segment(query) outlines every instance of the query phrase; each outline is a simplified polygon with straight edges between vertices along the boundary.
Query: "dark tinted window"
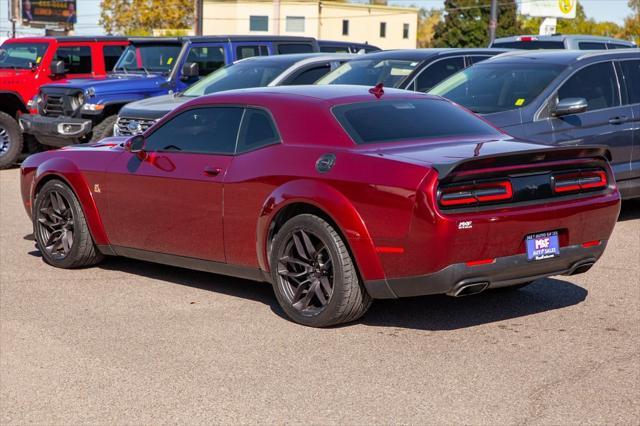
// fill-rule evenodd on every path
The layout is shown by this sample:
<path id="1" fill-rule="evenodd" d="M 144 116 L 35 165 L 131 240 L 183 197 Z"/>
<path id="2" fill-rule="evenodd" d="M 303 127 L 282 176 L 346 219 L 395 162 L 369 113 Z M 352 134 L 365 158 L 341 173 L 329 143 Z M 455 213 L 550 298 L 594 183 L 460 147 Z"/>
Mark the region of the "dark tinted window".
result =
<path id="1" fill-rule="evenodd" d="M 299 74 L 293 79 L 286 84 L 290 85 L 301 85 L 312 84 L 330 71 L 330 64 L 325 64 L 327 65 L 318 66 L 305 70 Z"/>
<path id="2" fill-rule="evenodd" d="M 493 43 L 491 47 L 496 48 L 508 48 L 528 50 L 545 49 L 564 49 L 565 47 L 563 41 L 514 41 L 512 42 L 497 42 Z"/>
<path id="3" fill-rule="evenodd" d="M 225 65 L 225 55 L 224 48 L 220 46 L 197 46 L 192 48 L 189 52 L 186 62 L 194 62 L 198 64 L 199 68 L 199 75 L 202 76 L 207 75 Z"/>
<path id="4" fill-rule="evenodd" d="M 263 45 L 256 45 L 254 46 L 238 46 L 236 50 L 237 59 L 242 59 L 250 57 L 259 56 L 268 56 L 268 51 L 267 46 Z"/>
<path id="5" fill-rule="evenodd" d="M 405 23 L 404 25 L 403 23 L 403 39 L 408 39 L 409 37 L 409 31 L 410 27 L 409 24 Z"/>
<path id="6" fill-rule="evenodd" d="M 623 44 L 613 43 L 607 43 L 606 45 L 608 49 L 621 49 L 632 48 L 632 46 Z"/>
<path id="7" fill-rule="evenodd" d="M 113 69 L 118 60 L 125 48 L 125 46 L 115 46 L 104 46 L 103 49 L 105 68 L 108 71 Z"/>
<path id="8" fill-rule="evenodd" d="M 381 38 L 385 38 L 386 36 L 386 22 L 381 22 L 380 25 L 380 29 L 379 34 Z"/>
<path id="9" fill-rule="evenodd" d="M 259 109 L 247 109 L 244 116 L 243 121 L 242 128 L 238 144 L 237 152 L 240 153 L 250 151 L 279 141 L 279 137 L 271 117 L 267 112 Z"/>
<path id="10" fill-rule="evenodd" d="M 333 108 L 334 114 L 356 143 L 361 144 L 387 142 L 394 142 L 413 139 L 424 139 L 450 137 L 478 135 L 499 135 L 495 129 L 480 119 L 458 107 L 446 101 L 429 99 L 417 100 L 395 100 L 368 102 L 337 106 Z"/>
<path id="11" fill-rule="evenodd" d="M 342 35 L 349 35 L 349 20 L 343 20 L 342 23 Z"/>
<path id="12" fill-rule="evenodd" d="M 429 93 L 443 96 L 476 112 L 486 114 L 515 109 L 525 106 L 535 99 L 563 70 L 565 66 L 546 64 L 516 63 L 492 63 L 488 61 L 468 68 L 458 73 L 434 87 Z"/>
<path id="13" fill-rule="evenodd" d="M 232 154 L 235 150 L 235 146 L 243 110 L 242 108 L 228 107 L 213 107 L 209 108 L 199 108 L 186 111 L 173 118 L 151 134 L 147 139 L 145 148 L 151 151 L 169 151 L 182 152 Z"/>
<path id="14" fill-rule="evenodd" d="M 314 51 L 312 45 L 308 44 L 300 43 L 294 44 L 278 44 L 278 54 L 282 54 L 309 53 Z"/>
<path id="15" fill-rule="evenodd" d="M 594 110 L 616 106 L 620 104 L 618 93 L 617 81 L 612 62 L 604 62 L 585 67 L 577 72 L 565 82 L 558 91 L 558 100 L 569 98 L 586 98 L 588 105 L 588 110 Z"/>
<path id="16" fill-rule="evenodd" d="M 578 45 L 580 50 L 604 50 L 607 48 L 605 43 L 601 42 L 580 42 Z"/>
<path id="17" fill-rule="evenodd" d="M 350 53 L 350 50 L 348 46 L 327 45 L 323 45 L 319 48 L 321 52 L 332 53 Z"/>
<path id="18" fill-rule="evenodd" d="M 118 61 L 115 68 L 118 70 L 125 70 L 129 72 L 161 72 L 167 73 L 171 71 L 177 62 L 178 55 L 180 54 L 181 48 L 181 44 L 172 44 L 168 45 L 158 44 L 145 44 L 147 43 L 136 46 L 129 45 Z"/>
<path id="19" fill-rule="evenodd" d="M 420 61 L 378 59 L 370 60 L 363 59 L 348 62 L 339 67 L 319 80 L 317 84 L 347 84 L 373 86 L 381 82 L 387 87 L 395 87 L 409 75 L 418 65 Z"/>
<path id="20" fill-rule="evenodd" d="M 472 56 L 468 56 L 468 58 L 472 65 L 483 61 L 490 58 L 491 56 L 478 55 L 474 55 Z"/>
<path id="21" fill-rule="evenodd" d="M 74 74 L 88 74 L 92 72 L 91 48 L 87 46 L 79 46 L 75 47 L 59 47 L 56 52 L 55 61 L 64 61 L 65 73 Z"/>
<path id="22" fill-rule="evenodd" d="M 623 72 L 624 78 L 627 88 L 628 95 L 629 99 L 629 103 L 640 103 L 640 60 L 632 60 L 630 61 L 622 61 L 620 62 Z"/>
<path id="23" fill-rule="evenodd" d="M 220 69 L 197 82 L 187 89 L 183 94 L 185 96 L 200 96 L 221 91 L 227 90 L 266 86 L 292 64 L 285 62 L 269 63 L 261 62 L 260 66 L 257 66 L 250 60 L 237 63 Z"/>
<path id="24" fill-rule="evenodd" d="M 435 62 L 425 68 L 416 79 L 414 83 L 414 90 L 422 92 L 425 92 L 429 90 L 434 86 L 448 77 L 465 68 L 463 56 L 454 58 L 443 59 Z"/>
<path id="25" fill-rule="evenodd" d="M 250 16 L 250 31 L 268 31 L 268 16 Z"/>

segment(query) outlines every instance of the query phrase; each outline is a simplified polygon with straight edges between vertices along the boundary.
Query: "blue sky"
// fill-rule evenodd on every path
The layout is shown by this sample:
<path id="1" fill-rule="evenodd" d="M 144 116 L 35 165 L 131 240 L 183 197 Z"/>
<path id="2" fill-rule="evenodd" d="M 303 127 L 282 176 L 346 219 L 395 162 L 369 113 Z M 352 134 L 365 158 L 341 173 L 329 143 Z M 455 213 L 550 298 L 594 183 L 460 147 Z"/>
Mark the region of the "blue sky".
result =
<path id="1" fill-rule="evenodd" d="M 626 16 L 630 14 L 630 10 L 627 4 L 627 0 L 579 0 L 584 7 L 588 17 L 594 17 L 600 20 L 606 20 L 615 22 L 621 24 Z M 76 27 L 76 34 L 99 34 L 103 31 L 97 24 L 99 17 L 99 11 L 100 0 L 77 0 L 78 20 Z M 415 6 L 429 8 L 443 8 L 444 0 L 390 0 L 388 4 L 395 5 L 400 5 Z M 7 36 L 7 32 L 10 30 L 10 23 L 8 19 L 8 0 L 0 0 L 0 36 Z M 20 33 L 24 33 L 29 32 L 38 34 L 39 30 L 20 29 Z"/>

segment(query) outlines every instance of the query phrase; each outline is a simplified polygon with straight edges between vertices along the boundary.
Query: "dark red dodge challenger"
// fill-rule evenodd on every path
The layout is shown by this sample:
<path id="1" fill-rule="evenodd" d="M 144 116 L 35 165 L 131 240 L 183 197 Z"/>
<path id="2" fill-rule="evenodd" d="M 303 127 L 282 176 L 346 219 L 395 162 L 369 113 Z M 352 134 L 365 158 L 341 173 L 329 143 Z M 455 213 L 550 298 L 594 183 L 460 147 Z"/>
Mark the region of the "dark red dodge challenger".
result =
<path id="1" fill-rule="evenodd" d="M 224 92 L 193 100 L 167 115 L 144 134 L 130 139 L 112 138 L 90 145 L 80 145 L 33 155 L 23 163 L 21 187 L 25 208 L 32 217 L 36 241 L 45 261 L 56 267 L 71 268 L 96 264 L 106 255 L 118 255 L 272 283 L 279 303 L 288 316 L 301 324 L 321 327 L 355 320 L 364 314 L 374 299 L 445 293 L 456 297 L 493 288 L 521 286 L 542 277 L 586 272 L 602 254 L 617 218 L 621 200 L 608 164 L 609 152 L 600 146 L 553 148 L 514 140 L 450 101 L 418 93 L 347 86 L 301 86 Z"/>

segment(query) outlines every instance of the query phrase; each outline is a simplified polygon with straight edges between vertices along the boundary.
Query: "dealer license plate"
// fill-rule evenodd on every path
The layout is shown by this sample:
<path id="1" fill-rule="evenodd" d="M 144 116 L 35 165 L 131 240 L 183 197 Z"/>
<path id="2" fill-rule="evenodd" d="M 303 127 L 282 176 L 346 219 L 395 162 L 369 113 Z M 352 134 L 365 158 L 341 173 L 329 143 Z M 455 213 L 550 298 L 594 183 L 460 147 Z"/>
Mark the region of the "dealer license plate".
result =
<path id="1" fill-rule="evenodd" d="M 526 238 L 527 257 L 529 261 L 534 261 L 552 258 L 558 256 L 560 253 L 558 231 L 552 231 L 536 234 L 528 235 Z"/>

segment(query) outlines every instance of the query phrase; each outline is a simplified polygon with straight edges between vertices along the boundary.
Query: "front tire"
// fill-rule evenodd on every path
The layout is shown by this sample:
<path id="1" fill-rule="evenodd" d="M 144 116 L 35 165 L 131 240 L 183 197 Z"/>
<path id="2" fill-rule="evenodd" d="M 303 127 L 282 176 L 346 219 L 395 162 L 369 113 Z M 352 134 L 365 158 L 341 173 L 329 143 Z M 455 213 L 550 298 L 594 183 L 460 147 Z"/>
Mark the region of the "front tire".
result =
<path id="1" fill-rule="evenodd" d="M 373 301 L 360 282 L 354 262 L 343 240 L 336 230 L 326 220 L 311 214 L 302 214 L 287 221 L 278 232 L 273 241 L 270 259 L 273 287 L 280 306 L 292 320 L 303 325 L 314 327 L 324 327 L 353 321 L 365 314 Z"/>
<path id="2" fill-rule="evenodd" d="M 40 251 L 45 262 L 53 266 L 66 269 L 84 267 L 97 264 L 103 259 L 103 255 L 98 251 L 91 237 L 83 211 L 75 195 L 67 185 L 59 180 L 51 180 L 45 184 L 37 194 L 33 208 L 33 220 L 34 234 L 37 246 Z"/>
<path id="3" fill-rule="evenodd" d="M 18 158 L 22 151 L 23 143 L 22 133 L 16 120 L 11 116 L 3 112 L 0 112 L 0 169 L 4 169 L 13 165 L 17 162 Z"/>

